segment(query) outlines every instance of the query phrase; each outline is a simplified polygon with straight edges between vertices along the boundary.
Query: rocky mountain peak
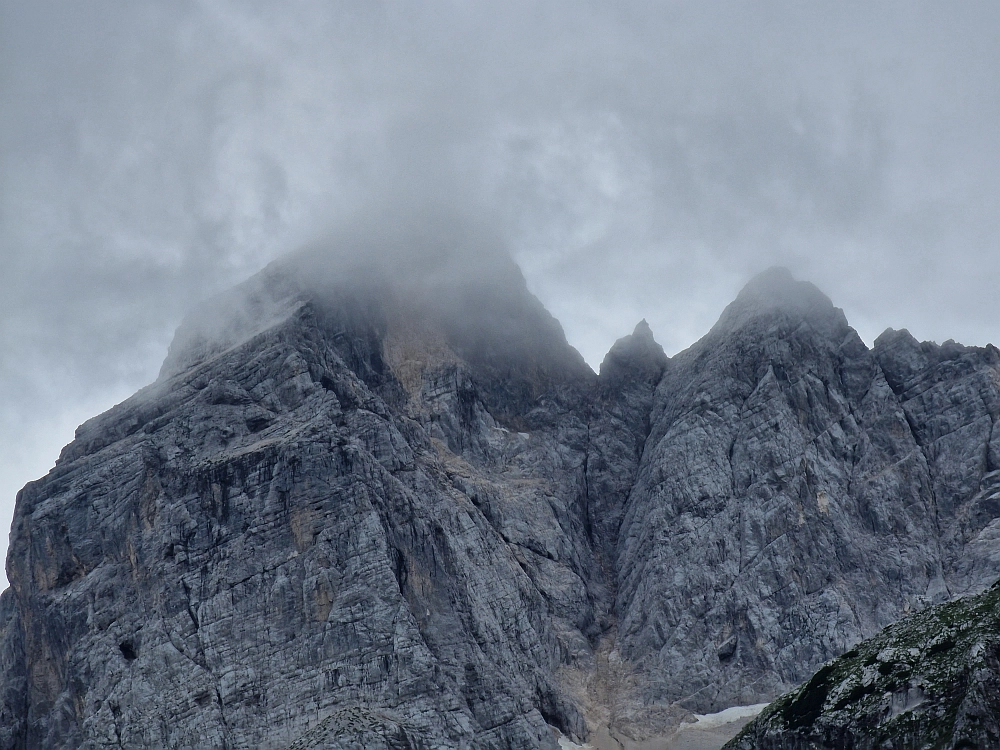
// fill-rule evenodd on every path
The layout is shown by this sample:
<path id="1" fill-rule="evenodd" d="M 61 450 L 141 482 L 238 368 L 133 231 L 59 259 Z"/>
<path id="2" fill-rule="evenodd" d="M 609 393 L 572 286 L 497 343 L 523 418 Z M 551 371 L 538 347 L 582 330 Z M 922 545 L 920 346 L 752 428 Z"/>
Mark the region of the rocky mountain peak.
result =
<path id="1" fill-rule="evenodd" d="M 358 350 L 351 355 L 360 367 L 373 355 L 395 371 L 395 377 L 404 385 L 429 366 L 460 363 L 476 371 L 478 379 L 496 389 L 493 406 L 502 413 L 527 411 L 534 398 L 557 382 L 570 381 L 586 387 L 595 377 L 581 356 L 567 341 L 561 326 L 528 289 L 520 270 L 507 254 L 489 251 L 479 255 L 469 252 L 380 253 L 380 262 L 361 264 L 355 256 L 326 246 L 309 249 L 274 263 L 249 281 L 203 304 L 180 326 L 161 370 L 161 380 L 191 370 L 268 332 L 287 326 L 318 326 L 343 346 Z"/>
<path id="2" fill-rule="evenodd" d="M 737 331 L 756 321 L 771 321 L 782 318 L 796 323 L 805 321 L 822 330 L 830 332 L 848 327 L 843 311 L 834 306 L 831 300 L 812 283 L 796 280 L 786 267 L 773 267 L 754 277 L 746 284 L 737 297 L 724 311 L 713 329 L 713 333 L 729 333 Z"/>
<path id="3" fill-rule="evenodd" d="M 429 747 L 558 750 L 553 728 L 579 743 L 594 737 L 662 738 L 686 711 L 708 712 L 766 701 L 806 679 L 819 664 L 912 610 L 962 591 L 977 591 L 1000 575 L 1000 383 L 997 350 L 916 344 L 900 336 L 869 351 L 822 292 L 776 268 L 752 280 L 706 338 L 669 360 L 644 321 L 614 345 L 595 376 L 504 254 L 470 252 L 478 235 L 445 234 L 430 225 L 409 250 L 364 267 L 370 237 L 338 254 L 321 247 L 280 262 L 197 312 L 180 328 L 157 384 L 85 424 L 51 473 L 18 495 L 7 566 L 12 586 L 0 599 L 0 750 L 68 750 L 81 747 L 320 747 L 331 741 L 376 750 Z M 390 233 L 378 247 L 405 239 Z"/>
<path id="4" fill-rule="evenodd" d="M 623 377 L 639 375 L 651 381 L 654 386 L 667 364 L 669 359 L 656 341 L 646 320 L 642 319 L 636 326 L 632 334 L 618 339 L 605 357 L 600 367 L 601 381 L 609 387 L 616 387 Z"/>
<path id="5" fill-rule="evenodd" d="M 650 327 L 646 319 L 642 318 L 633 330 L 632 336 L 638 339 L 653 340 L 653 335 Z"/>

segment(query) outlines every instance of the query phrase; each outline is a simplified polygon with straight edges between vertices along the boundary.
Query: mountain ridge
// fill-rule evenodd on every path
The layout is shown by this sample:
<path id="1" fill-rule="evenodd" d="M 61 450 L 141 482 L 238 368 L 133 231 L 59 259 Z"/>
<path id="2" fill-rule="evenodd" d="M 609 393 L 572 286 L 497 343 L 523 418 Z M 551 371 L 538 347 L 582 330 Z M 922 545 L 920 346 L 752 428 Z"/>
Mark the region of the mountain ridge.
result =
<path id="1" fill-rule="evenodd" d="M 0 748 L 232 746 L 283 747 L 352 705 L 390 718 L 383 734 L 343 739 L 374 747 L 556 748 L 550 727 L 581 741 L 599 731 L 631 741 L 667 734 L 685 714 L 769 700 L 806 679 L 815 667 L 909 611 L 990 584 L 997 576 L 992 424 L 1000 412 L 996 349 L 930 348 L 888 331 L 870 351 L 824 294 L 779 269 L 753 279 L 702 341 L 668 359 L 643 320 L 613 346 L 595 375 L 510 263 L 493 257 L 463 284 L 446 272 L 451 256 L 444 252 L 421 276 L 413 263 L 358 276 L 315 261 L 316 252 L 269 268 L 182 326 L 156 383 L 81 427 L 51 473 L 19 492 L 4 597 Z"/>
<path id="2" fill-rule="evenodd" d="M 999 646 L 997 642 L 1000 584 L 995 584 L 985 592 L 932 607 L 903 619 L 824 665 L 802 687 L 769 705 L 740 735 L 725 746 L 729 750 L 764 750 L 796 744 L 802 747 L 905 748 L 914 746 L 954 749 L 996 746 L 1000 738 L 1000 715 L 996 699 L 1000 677 Z"/>

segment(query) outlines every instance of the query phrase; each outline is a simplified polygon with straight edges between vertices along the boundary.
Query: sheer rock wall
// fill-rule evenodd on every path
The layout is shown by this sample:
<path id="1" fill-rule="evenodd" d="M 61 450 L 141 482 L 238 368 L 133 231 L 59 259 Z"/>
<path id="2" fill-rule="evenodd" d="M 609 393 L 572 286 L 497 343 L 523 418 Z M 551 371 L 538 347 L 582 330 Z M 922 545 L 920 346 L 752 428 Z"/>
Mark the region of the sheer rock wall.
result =
<path id="1" fill-rule="evenodd" d="M 994 487 L 1000 485 L 992 425 L 1000 403 L 997 350 L 918 344 L 904 333 L 887 332 L 870 351 L 819 290 L 774 270 L 754 279 L 703 340 L 668 361 L 644 323 L 613 347 L 596 377 L 510 265 L 466 285 L 343 278 L 286 262 L 268 269 L 182 326 L 157 382 L 81 427 L 52 472 L 19 493 L 8 558 L 9 589 L 0 600 L 0 748 L 360 747 L 379 748 L 557 748 L 552 727 L 581 741 L 598 728 L 637 738 L 661 732 L 685 710 L 708 711 L 770 699 L 807 678 L 818 665 L 911 610 L 991 584 L 1000 572 Z"/>

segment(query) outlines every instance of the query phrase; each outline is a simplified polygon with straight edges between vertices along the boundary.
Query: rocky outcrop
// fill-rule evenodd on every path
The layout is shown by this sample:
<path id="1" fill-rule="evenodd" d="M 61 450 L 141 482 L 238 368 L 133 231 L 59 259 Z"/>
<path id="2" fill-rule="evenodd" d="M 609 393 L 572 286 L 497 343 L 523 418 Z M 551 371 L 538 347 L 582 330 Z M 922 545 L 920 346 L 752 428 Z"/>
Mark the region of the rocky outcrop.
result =
<path id="1" fill-rule="evenodd" d="M 928 462 L 946 567 L 944 585 L 949 596 L 979 590 L 997 569 L 1000 556 L 1000 432 L 993 429 L 1000 416 L 1000 352 L 993 346 L 979 348 L 962 346 L 951 341 L 939 346 L 931 342 L 918 343 L 907 331 L 888 330 L 875 343 L 874 354 L 898 400 L 914 436 Z"/>
<path id="2" fill-rule="evenodd" d="M 590 416 L 587 464 L 587 509 L 591 540 L 607 573 L 608 582 L 616 583 L 614 572 L 618 534 L 626 501 L 633 486 L 650 427 L 649 416 L 652 410 L 654 392 L 668 364 L 668 359 L 655 340 L 646 321 L 642 320 L 631 335 L 617 341 L 604 359 Z"/>
<path id="3" fill-rule="evenodd" d="M 931 607 L 894 625 L 823 666 L 801 688 L 774 702 L 735 739 L 725 746 L 727 750 L 766 750 L 792 748 L 837 748 L 901 750 L 917 747 L 943 750 L 998 747 L 1000 739 L 1000 585 L 982 594 Z"/>
<path id="4" fill-rule="evenodd" d="M 963 350 L 961 365 L 945 357 L 911 358 L 906 370 L 884 340 L 870 352 L 837 309 L 812 285 L 795 281 L 780 268 L 759 276 L 747 286 L 706 337 L 672 360 L 656 390 L 649 435 L 618 540 L 618 637 L 622 654 L 642 676 L 637 701 L 645 704 L 678 703 L 700 713 L 759 702 L 807 679 L 814 667 L 907 613 L 959 591 L 983 589 L 999 574 L 993 538 L 988 454 L 991 406 L 997 396 L 994 351 Z"/>
<path id="5" fill-rule="evenodd" d="M 557 686 L 557 666 L 578 659 L 599 629 L 589 590 L 595 567 L 583 518 L 587 425 L 570 407 L 587 401 L 596 379 L 510 267 L 507 279 L 468 291 L 472 298 L 436 299 L 432 288 L 405 297 L 397 285 L 337 284 L 279 267 L 234 294 L 268 313 L 234 320 L 204 314 L 181 330 L 158 383 L 81 428 L 51 474 L 20 493 L 9 568 L 13 591 L 6 598 L 28 673 L 25 694 L 10 679 L 8 715 L 26 718 L 24 726 L 9 725 L 10 747 L 286 747 L 350 705 L 376 713 L 399 730 L 386 734 L 385 747 L 556 747 L 548 722 L 568 732 L 586 733 L 583 719 Z M 340 738 L 378 748 L 375 738 Z"/>
<path id="6" fill-rule="evenodd" d="M 351 270 L 313 254 L 279 263 L 196 314 L 180 328 L 156 384 L 81 427 L 51 473 L 19 493 L 8 558 L 9 591 L 0 598 L 0 748 L 196 747 L 556 748 L 556 730 L 581 741 L 592 734 L 639 738 L 664 731 L 688 709 L 703 712 L 770 699 L 807 678 L 818 665 L 906 613 L 961 591 L 980 590 L 1000 574 L 993 536 L 992 404 L 997 403 L 994 350 L 936 349 L 889 334 L 870 352 L 823 294 L 777 270 L 754 279 L 703 340 L 669 361 L 644 322 L 612 348 L 595 377 L 508 261 L 500 258 L 455 281 L 447 255 L 402 269 Z"/>
<path id="7" fill-rule="evenodd" d="M 701 713 L 755 701 L 805 680 L 816 665 L 892 621 L 930 594 L 941 573 L 929 469 L 898 401 L 873 356 L 837 309 L 811 285 L 794 282 L 781 271 L 756 278 L 726 311 L 710 334 L 673 360 L 657 389 L 650 434 L 637 481 L 629 497 L 619 547 L 619 630 L 623 653 L 648 677 L 647 700 L 680 702 Z"/>

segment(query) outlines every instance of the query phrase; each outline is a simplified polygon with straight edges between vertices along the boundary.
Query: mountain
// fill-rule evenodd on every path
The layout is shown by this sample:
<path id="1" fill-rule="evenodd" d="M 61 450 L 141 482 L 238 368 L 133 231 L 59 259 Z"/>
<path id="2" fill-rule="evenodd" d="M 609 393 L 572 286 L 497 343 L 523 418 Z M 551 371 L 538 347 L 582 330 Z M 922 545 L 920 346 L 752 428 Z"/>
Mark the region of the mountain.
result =
<path id="1" fill-rule="evenodd" d="M 917 747 L 953 750 L 1000 747 L 1000 600 L 1000 582 L 984 593 L 928 608 L 893 625 L 825 665 L 799 689 L 774 702 L 736 738 L 726 745 L 727 750 L 767 750 L 792 747 L 811 748 L 901 749 Z"/>
<path id="2" fill-rule="evenodd" d="M 991 428 L 1000 408 L 997 350 L 917 343 L 904 332 L 886 332 L 870 351 L 828 299 L 814 287 L 775 269 L 752 280 L 703 340 L 667 359 L 644 321 L 612 348 L 596 376 L 566 341 L 559 325 L 528 291 L 517 267 L 501 255 L 472 259 L 443 253 L 371 268 L 313 250 L 282 261 L 196 312 L 180 327 L 156 383 L 81 427 L 50 473 L 19 492 L 7 565 L 11 587 L 0 598 L 0 748 L 197 747 L 552 748 L 558 735 L 629 742 L 667 734 L 685 715 L 770 700 L 807 679 L 819 665 L 911 611 L 989 586 L 1000 574 L 994 491 L 1000 482 Z"/>
<path id="3" fill-rule="evenodd" d="M 817 665 L 912 610 L 989 584 L 997 576 L 993 489 L 997 480 L 991 450 L 992 425 L 998 413 L 997 350 L 915 344 L 906 334 L 886 333 L 870 352 L 837 309 L 813 285 L 794 281 L 785 270 L 773 270 L 753 279 L 706 337 L 672 360 L 656 391 L 644 456 L 625 509 L 619 541 L 619 634 L 624 653 L 650 678 L 643 699 L 678 701 L 698 712 L 751 702 L 807 679 Z"/>

